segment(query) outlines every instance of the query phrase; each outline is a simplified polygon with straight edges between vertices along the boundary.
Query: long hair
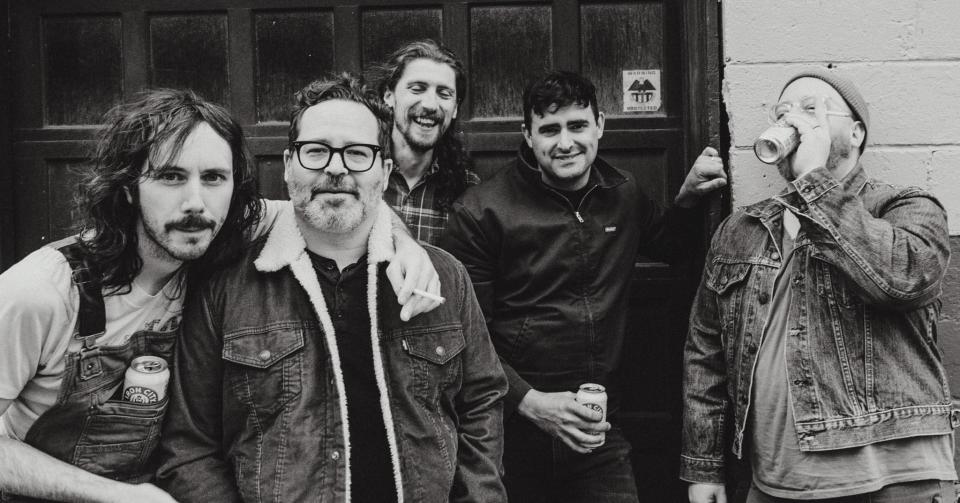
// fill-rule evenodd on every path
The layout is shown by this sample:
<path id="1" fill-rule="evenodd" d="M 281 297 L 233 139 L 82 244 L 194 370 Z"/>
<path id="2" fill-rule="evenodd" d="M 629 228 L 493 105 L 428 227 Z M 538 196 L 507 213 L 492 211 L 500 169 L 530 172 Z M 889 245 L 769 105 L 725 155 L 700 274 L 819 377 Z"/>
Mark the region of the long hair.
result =
<path id="1" fill-rule="evenodd" d="M 223 263 L 242 249 L 247 231 L 260 219 L 261 208 L 256 181 L 249 164 L 242 129 L 224 108 L 204 100 L 189 90 L 156 89 L 141 93 L 134 100 L 116 106 L 105 115 L 105 127 L 98 134 L 91 167 L 82 177 L 76 199 L 80 222 L 80 243 L 85 253 L 87 262 L 98 271 L 103 286 L 110 293 L 125 293 L 144 265 L 138 249 L 137 225 L 141 215 L 138 190 L 140 180 L 151 173 L 153 166 L 163 166 L 177 157 L 190 133 L 201 123 L 206 123 L 229 144 L 231 149 L 234 184 L 230 206 L 225 221 L 202 258 L 194 263 L 213 266 Z M 206 270 L 210 267 L 195 267 Z"/>
<path id="2" fill-rule="evenodd" d="M 466 96 L 466 87 L 467 76 L 463 64 L 452 51 L 431 39 L 425 39 L 411 42 L 401 47 L 389 56 L 385 62 L 371 67 L 368 78 L 369 82 L 375 82 L 378 95 L 382 98 L 387 90 L 394 91 L 408 64 L 414 60 L 427 59 L 450 66 L 454 71 L 458 107 Z M 434 147 L 434 157 L 440 169 L 438 173 L 437 204 L 443 209 L 448 209 L 454 200 L 461 195 L 467 187 L 467 171 L 471 165 L 469 155 L 465 145 L 463 132 L 457 129 L 457 119 L 453 119 L 447 130 Z"/>

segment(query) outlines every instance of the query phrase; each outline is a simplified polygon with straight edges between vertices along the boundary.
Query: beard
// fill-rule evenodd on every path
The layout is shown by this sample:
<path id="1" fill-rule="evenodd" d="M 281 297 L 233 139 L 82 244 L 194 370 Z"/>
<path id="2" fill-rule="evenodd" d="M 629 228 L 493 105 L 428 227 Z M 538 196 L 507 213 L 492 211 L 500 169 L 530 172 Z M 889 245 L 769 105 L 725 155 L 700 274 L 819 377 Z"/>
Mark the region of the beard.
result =
<path id="1" fill-rule="evenodd" d="M 189 261 L 198 259 L 204 255 L 216 234 L 219 226 L 217 222 L 198 215 L 189 215 L 179 220 L 162 224 L 144 215 L 141 215 L 141 222 L 146 239 L 143 243 L 145 247 L 144 251 L 148 256 L 163 260 Z M 187 228 L 197 230 L 207 229 L 212 230 L 209 234 L 205 232 L 184 237 L 182 243 L 178 243 L 172 233 L 179 228 Z"/>
<path id="2" fill-rule="evenodd" d="M 352 232 L 368 219 L 379 203 L 382 193 L 383 183 L 380 179 L 371 190 L 363 190 L 357 187 L 356 182 L 344 175 L 333 177 L 324 174 L 319 183 L 312 185 L 304 184 L 291 180 L 287 186 L 296 212 L 307 224 L 321 232 L 339 234 Z M 327 196 L 323 194 L 333 190 L 338 191 L 338 195 L 334 197 Z"/>
<path id="3" fill-rule="evenodd" d="M 408 146 L 416 152 L 423 154 L 433 149 L 445 134 L 453 123 L 445 124 L 445 113 L 441 109 L 431 113 L 426 113 L 419 109 L 411 109 L 403 120 L 399 122 L 395 122 L 395 126 L 402 134 Z M 420 126 L 414 121 L 418 118 L 427 118 L 436 121 L 435 131 L 426 136 L 416 134 L 419 130 Z"/>
<path id="4" fill-rule="evenodd" d="M 844 138 L 834 137 L 831 141 L 830 150 L 824 167 L 831 173 L 835 173 L 840 163 L 850 157 L 854 148 L 850 142 Z M 793 158 L 796 154 L 794 153 L 786 160 L 778 164 L 777 168 L 782 178 L 789 182 L 795 181 L 796 177 L 793 172 Z"/>

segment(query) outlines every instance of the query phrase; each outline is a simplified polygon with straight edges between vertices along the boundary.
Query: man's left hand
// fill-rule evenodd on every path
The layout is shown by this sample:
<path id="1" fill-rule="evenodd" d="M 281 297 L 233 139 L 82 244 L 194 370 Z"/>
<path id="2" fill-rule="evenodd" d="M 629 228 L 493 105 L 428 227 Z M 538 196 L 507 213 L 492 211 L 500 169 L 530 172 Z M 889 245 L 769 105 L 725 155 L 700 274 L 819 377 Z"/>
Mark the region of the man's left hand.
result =
<path id="1" fill-rule="evenodd" d="M 686 208 L 691 208 L 697 205 L 701 197 L 727 185 L 727 176 L 717 150 L 708 146 L 701 153 L 688 173 L 681 188 L 674 201 L 677 205 Z"/>
<path id="2" fill-rule="evenodd" d="M 408 321 L 418 314 L 430 311 L 439 306 L 441 302 L 413 293 L 414 289 L 419 289 L 438 296 L 440 295 L 440 286 L 439 277 L 425 249 L 421 246 L 409 235 L 394 233 L 395 255 L 386 270 L 387 275 L 401 306 L 400 318 L 404 321 Z"/>

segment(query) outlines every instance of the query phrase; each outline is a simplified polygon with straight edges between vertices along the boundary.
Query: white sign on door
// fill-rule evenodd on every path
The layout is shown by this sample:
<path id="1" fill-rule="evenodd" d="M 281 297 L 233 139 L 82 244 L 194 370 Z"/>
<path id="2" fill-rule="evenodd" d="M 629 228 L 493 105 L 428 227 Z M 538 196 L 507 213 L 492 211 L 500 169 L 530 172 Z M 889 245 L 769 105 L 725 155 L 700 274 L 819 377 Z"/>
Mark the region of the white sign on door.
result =
<path id="1" fill-rule="evenodd" d="M 623 112 L 655 112 L 661 108 L 661 87 L 660 70 L 623 70 Z"/>

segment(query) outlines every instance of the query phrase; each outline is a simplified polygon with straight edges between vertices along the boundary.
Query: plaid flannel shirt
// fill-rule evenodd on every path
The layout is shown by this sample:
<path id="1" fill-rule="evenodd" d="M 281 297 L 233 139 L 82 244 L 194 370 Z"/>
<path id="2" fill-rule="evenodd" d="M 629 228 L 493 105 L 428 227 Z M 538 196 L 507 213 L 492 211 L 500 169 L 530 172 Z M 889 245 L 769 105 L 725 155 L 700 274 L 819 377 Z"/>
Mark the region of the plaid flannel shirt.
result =
<path id="1" fill-rule="evenodd" d="M 391 173 L 384 198 L 387 202 L 401 217 L 415 238 L 433 245 L 438 245 L 441 236 L 446 226 L 448 212 L 438 207 L 436 194 L 437 188 L 437 174 L 440 168 L 435 159 L 429 169 L 412 188 L 408 188 L 406 181 L 401 173 L 395 170 Z M 481 183 L 478 175 L 467 169 L 466 176 L 467 187 Z"/>

